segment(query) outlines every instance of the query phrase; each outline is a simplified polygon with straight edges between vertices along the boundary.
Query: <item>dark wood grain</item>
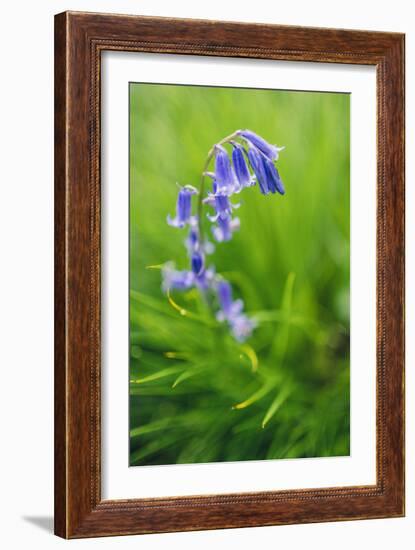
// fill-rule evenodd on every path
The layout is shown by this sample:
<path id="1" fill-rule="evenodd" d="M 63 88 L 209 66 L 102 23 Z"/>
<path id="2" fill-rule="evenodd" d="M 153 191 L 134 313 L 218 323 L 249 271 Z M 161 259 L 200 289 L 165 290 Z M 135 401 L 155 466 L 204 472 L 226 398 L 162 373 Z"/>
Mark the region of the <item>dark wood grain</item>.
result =
<path id="1" fill-rule="evenodd" d="M 54 296 L 55 320 L 54 329 L 55 333 L 54 340 L 55 371 L 54 384 L 54 436 L 55 442 L 54 465 L 54 485 L 55 493 L 54 506 L 55 532 L 63 537 L 66 532 L 66 518 L 67 514 L 66 501 L 66 399 L 67 391 L 65 378 L 66 374 L 66 361 L 65 357 L 66 339 L 66 291 L 65 287 L 66 275 L 66 141 L 66 119 L 67 115 L 66 102 L 66 61 L 65 49 L 67 40 L 66 33 L 66 25 L 60 22 L 65 17 L 61 15 L 56 17 L 55 34 L 55 168 L 54 193 L 55 200 L 54 217 L 55 238 L 54 243 L 55 265 Z"/>
<path id="2" fill-rule="evenodd" d="M 313 522 L 401 516 L 404 511 L 404 38 L 402 34 L 189 20 L 65 12 L 55 17 L 55 466 L 55 533 L 66 538 Z M 101 407 L 100 373 L 100 53 L 110 49 L 115 50 L 375 65 L 377 70 L 378 199 L 377 212 L 377 483 L 372 486 L 240 494 L 108 501 L 101 501 L 100 411 Z"/>

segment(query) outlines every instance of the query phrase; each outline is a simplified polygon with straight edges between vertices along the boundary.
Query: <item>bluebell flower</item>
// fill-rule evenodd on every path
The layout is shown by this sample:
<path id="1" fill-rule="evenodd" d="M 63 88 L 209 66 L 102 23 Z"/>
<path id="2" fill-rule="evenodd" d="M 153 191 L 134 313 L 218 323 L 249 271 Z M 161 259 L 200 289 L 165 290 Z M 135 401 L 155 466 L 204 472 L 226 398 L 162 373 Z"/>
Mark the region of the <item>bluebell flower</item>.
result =
<path id="1" fill-rule="evenodd" d="M 224 218 L 218 217 L 217 222 L 217 226 L 212 227 L 213 236 L 217 242 L 223 242 L 231 240 L 233 232 L 239 229 L 240 225 L 240 221 L 239 218 L 234 218 L 226 217 Z"/>
<path id="2" fill-rule="evenodd" d="M 194 277 L 194 284 L 201 290 L 206 291 L 212 288 L 214 285 L 216 275 L 214 267 L 210 265 L 210 267 L 206 269 L 202 269 L 200 273 Z"/>
<path id="3" fill-rule="evenodd" d="M 220 309 L 217 315 L 217 319 L 222 322 L 226 320 L 228 321 L 241 313 L 243 309 L 243 301 L 239 300 L 233 301 L 232 296 L 232 288 L 229 282 L 225 280 L 220 280 L 217 285 L 217 295 L 220 307 Z"/>
<path id="4" fill-rule="evenodd" d="M 222 322 L 226 321 L 228 324 L 235 339 L 240 342 L 245 341 L 252 333 L 252 332 L 257 325 L 255 321 L 243 313 L 243 300 L 232 300 L 232 289 L 230 284 L 225 280 L 220 280 L 217 284 L 217 295 L 220 306 L 220 310 L 217 314 L 218 321 Z"/>
<path id="5" fill-rule="evenodd" d="M 204 172 L 203 175 L 206 176 L 210 177 L 212 180 L 212 192 L 213 194 L 217 194 L 218 190 L 218 185 L 216 181 L 216 178 L 215 173 L 211 172 Z"/>
<path id="6" fill-rule="evenodd" d="M 236 142 L 232 141 L 231 143 L 233 147 L 232 155 L 232 159 L 235 173 L 237 179 L 239 183 L 242 188 L 251 186 L 255 184 L 255 179 L 251 175 L 244 154 L 245 150 L 241 145 Z"/>
<path id="7" fill-rule="evenodd" d="M 214 149 L 215 155 L 215 177 L 214 182 L 216 185 L 214 192 L 220 194 L 229 195 L 239 191 L 241 187 L 238 182 L 228 154 L 225 148 L 220 145 L 215 145 Z"/>
<path id="8" fill-rule="evenodd" d="M 183 291 L 191 289 L 193 287 L 197 287 L 201 290 L 205 291 L 212 287 L 213 287 L 216 275 L 213 266 L 206 269 L 204 267 L 204 261 L 202 257 L 195 254 L 192 258 L 191 262 L 192 270 L 182 270 L 182 271 L 175 269 L 174 262 L 169 262 L 164 265 L 162 269 L 162 288 L 164 292 L 175 290 Z"/>
<path id="9" fill-rule="evenodd" d="M 240 130 L 236 133 L 242 137 L 252 145 L 260 151 L 267 157 L 271 160 L 277 160 L 280 151 L 284 149 L 284 147 L 279 147 L 270 144 L 264 139 L 253 132 L 249 130 Z"/>
<path id="10" fill-rule="evenodd" d="M 277 169 L 275 165 L 270 160 L 264 159 L 265 175 L 266 173 L 268 187 L 269 187 L 272 193 L 276 191 L 282 195 L 285 195 L 285 190 L 281 178 Z"/>
<path id="11" fill-rule="evenodd" d="M 223 219 L 231 216 L 233 209 L 239 208 L 240 204 L 235 204 L 231 203 L 227 195 L 215 194 L 209 193 L 207 198 L 205 198 L 202 202 L 215 208 L 215 216 L 208 215 L 209 220 L 215 222 L 219 217 Z"/>
<path id="12" fill-rule="evenodd" d="M 199 250 L 200 246 L 199 234 L 197 226 L 193 227 L 191 227 L 187 238 L 185 241 L 186 248 L 190 256 L 195 250 Z"/>
<path id="13" fill-rule="evenodd" d="M 235 339 L 239 342 L 243 342 L 250 337 L 253 331 L 257 326 L 256 321 L 244 314 L 240 314 L 233 319 L 230 324 L 231 331 Z"/>
<path id="14" fill-rule="evenodd" d="M 191 271 L 193 275 L 193 284 L 198 287 L 202 290 L 206 290 L 211 287 L 214 281 L 215 275 L 215 271 L 213 267 L 206 269 L 204 255 L 199 252 L 193 252 L 191 259 Z"/>
<path id="15" fill-rule="evenodd" d="M 194 283 L 194 274 L 190 271 L 180 271 L 175 269 L 173 262 L 168 262 L 163 266 L 162 271 L 162 289 L 166 292 L 172 289 L 181 290 L 186 290 L 192 287 Z"/>
<path id="16" fill-rule="evenodd" d="M 240 226 L 240 219 L 232 218 L 233 210 L 240 205 L 230 202 L 230 196 L 258 182 L 261 193 L 285 193 L 279 172 L 274 164 L 281 148 L 271 144 L 250 130 L 239 130 L 223 140 L 210 151 L 206 164 L 207 168 L 213 155 L 215 160 L 214 172 L 206 171 L 202 175 L 212 178 L 212 192 L 208 192 L 206 198 L 200 197 L 197 209 L 198 215 L 192 215 L 192 195 L 199 193 L 195 188 L 189 185 L 180 188 L 177 201 L 175 219 L 168 216 L 167 220 L 170 225 L 177 227 L 189 226 L 189 232 L 184 242 L 188 253 L 189 265 L 187 270 L 178 271 L 172 261 L 162 267 L 162 287 L 164 291 L 177 290 L 185 291 L 195 287 L 204 295 L 215 292 L 220 306 L 216 316 L 220 322 L 226 322 L 233 337 L 239 342 L 243 342 L 250 336 L 257 325 L 256 321 L 243 312 L 244 305 L 242 300 L 233 300 L 231 284 L 216 275 L 214 266 L 206 266 L 206 255 L 213 251 L 213 246 L 203 235 L 202 219 L 198 218 L 204 204 L 214 207 L 214 214 L 207 217 L 216 224 L 212 227 L 213 237 L 219 242 L 229 241 Z M 232 156 L 221 144 L 232 145 Z M 201 189 L 205 189 L 202 180 Z"/>
<path id="17" fill-rule="evenodd" d="M 196 224 L 191 224 L 188 236 L 184 241 L 189 257 L 191 257 L 194 251 L 199 251 L 205 254 L 212 254 L 215 248 L 213 244 L 205 238 L 204 238 L 202 243 L 200 239 L 198 225 Z"/>
<path id="18" fill-rule="evenodd" d="M 249 161 L 255 174 L 262 194 L 266 195 L 271 192 L 273 192 L 274 186 L 270 188 L 268 182 L 268 176 L 266 170 L 265 164 L 266 158 L 254 147 L 250 147 L 248 151 L 248 155 Z"/>
<path id="19" fill-rule="evenodd" d="M 256 176 L 259 184 L 261 193 L 265 195 L 269 193 L 274 193 L 279 192 L 282 196 L 285 192 L 283 184 L 277 169 L 272 161 L 267 158 L 254 147 L 250 147 L 248 154 L 249 161 Z"/>
<path id="20" fill-rule="evenodd" d="M 191 196 L 197 194 L 198 192 L 193 186 L 187 185 L 180 188 L 177 201 L 176 208 L 176 217 L 172 219 L 169 214 L 167 218 L 167 223 L 172 226 L 182 228 L 193 220 L 191 213 Z"/>
<path id="21" fill-rule="evenodd" d="M 195 276 L 200 276 L 204 268 L 204 258 L 202 254 L 198 251 L 194 251 L 191 258 L 191 262 L 192 272 L 193 272 Z"/>

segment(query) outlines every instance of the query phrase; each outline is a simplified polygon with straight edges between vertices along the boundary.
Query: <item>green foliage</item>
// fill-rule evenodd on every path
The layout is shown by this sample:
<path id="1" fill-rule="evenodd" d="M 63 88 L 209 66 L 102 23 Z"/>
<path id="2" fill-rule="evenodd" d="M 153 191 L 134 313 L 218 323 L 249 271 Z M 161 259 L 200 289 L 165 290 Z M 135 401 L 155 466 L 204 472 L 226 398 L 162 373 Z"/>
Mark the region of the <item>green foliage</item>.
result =
<path id="1" fill-rule="evenodd" d="M 349 96 L 345 94 L 134 84 L 130 88 L 131 112 L 130 205 L 130 464 L 138 465 L 349 455 Z M 173 259 L 180 270 L 189 267 L 183 242 L 186 231 L 166 226 L 166 216 L 174 213 L 177 191 L 176 182 L 197 186 L 207 153 L 212 145 L 238 128 L 249 128 L 273 143 L 286 146 L 277 164 L 286 189 L 286 196 L 262 196 L 257 188 L 245 190 L 239 195 L 241 228 L 230 243 L 217 244 L 213 261 L 217 270 L 232 283 L 236 296 L 244 299 L 246 312 L 260 323 L 246 344 L 237 344 L 195 291 L 165 295 L 160 288 L 161 274 L 157 266 Z"/>

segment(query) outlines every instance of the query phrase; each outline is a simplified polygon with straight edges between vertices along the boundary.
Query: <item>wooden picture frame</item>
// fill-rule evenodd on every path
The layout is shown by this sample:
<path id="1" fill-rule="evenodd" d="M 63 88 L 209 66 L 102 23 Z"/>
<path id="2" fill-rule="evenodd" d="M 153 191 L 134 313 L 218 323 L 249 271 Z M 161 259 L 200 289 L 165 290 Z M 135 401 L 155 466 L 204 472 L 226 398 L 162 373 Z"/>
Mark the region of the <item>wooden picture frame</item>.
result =
<path id="1" fill-rule="evenodd" d="M 404 34 L 358 31 L 85 13 L 65 12 L 55 17 L 55 534 L 65 538 L 168 532 L 345 520 L 404 516 Z M 323 488 L 239 494 L 101 501 L 100 413 L 101 409 L 100 318 L 100 62 L 103 50 L 167 53 L 331 63 L 373 65 L 377 72 L 377 414 L 376 446 L 377 480 L 373 486 Z"/>

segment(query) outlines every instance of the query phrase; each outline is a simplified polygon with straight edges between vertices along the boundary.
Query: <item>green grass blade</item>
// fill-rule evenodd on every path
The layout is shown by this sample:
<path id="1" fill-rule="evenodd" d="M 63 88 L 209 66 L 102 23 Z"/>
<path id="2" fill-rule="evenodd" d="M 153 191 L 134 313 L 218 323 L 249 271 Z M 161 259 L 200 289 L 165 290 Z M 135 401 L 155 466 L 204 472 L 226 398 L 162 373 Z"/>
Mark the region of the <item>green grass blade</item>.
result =
<path id="1" fill-rule="evenodd" d="M 200 369 L 191 369 L 184 372 L 178 376 L 172 385 L 172 388 L 174 388 L 184 381 L 195 376 L 200 373 Z"/>
<path id="2" fill-rule="evenodd" d="M 130 380 L 130 384 L 141 384 L 152 381 L 167 377 L 182 371 L 184 367 L 182 366 L 178 366 L 174 367 L 170 367 L 159 371 L 153 374 L 144 377 L 139 379 Z"/>
<path id="3" fill-rule="evenodd" d="M 271 404 L 264 417 L 262 423 L 262 428 L 264 428 L 280 408 L 286 400 L 290 394 L 292 390 L 285 388 L 280 391 L 275 398 Z"/>
<path id="4" fill-rule="evenodd" d="M 264 385 L 247 399 L 237 404 L 232 407 L 234 409 L 242 409 L 246 408 L 250 406 L 261 399 L 271 391 L 275 383 L 268 383 Z"/>

